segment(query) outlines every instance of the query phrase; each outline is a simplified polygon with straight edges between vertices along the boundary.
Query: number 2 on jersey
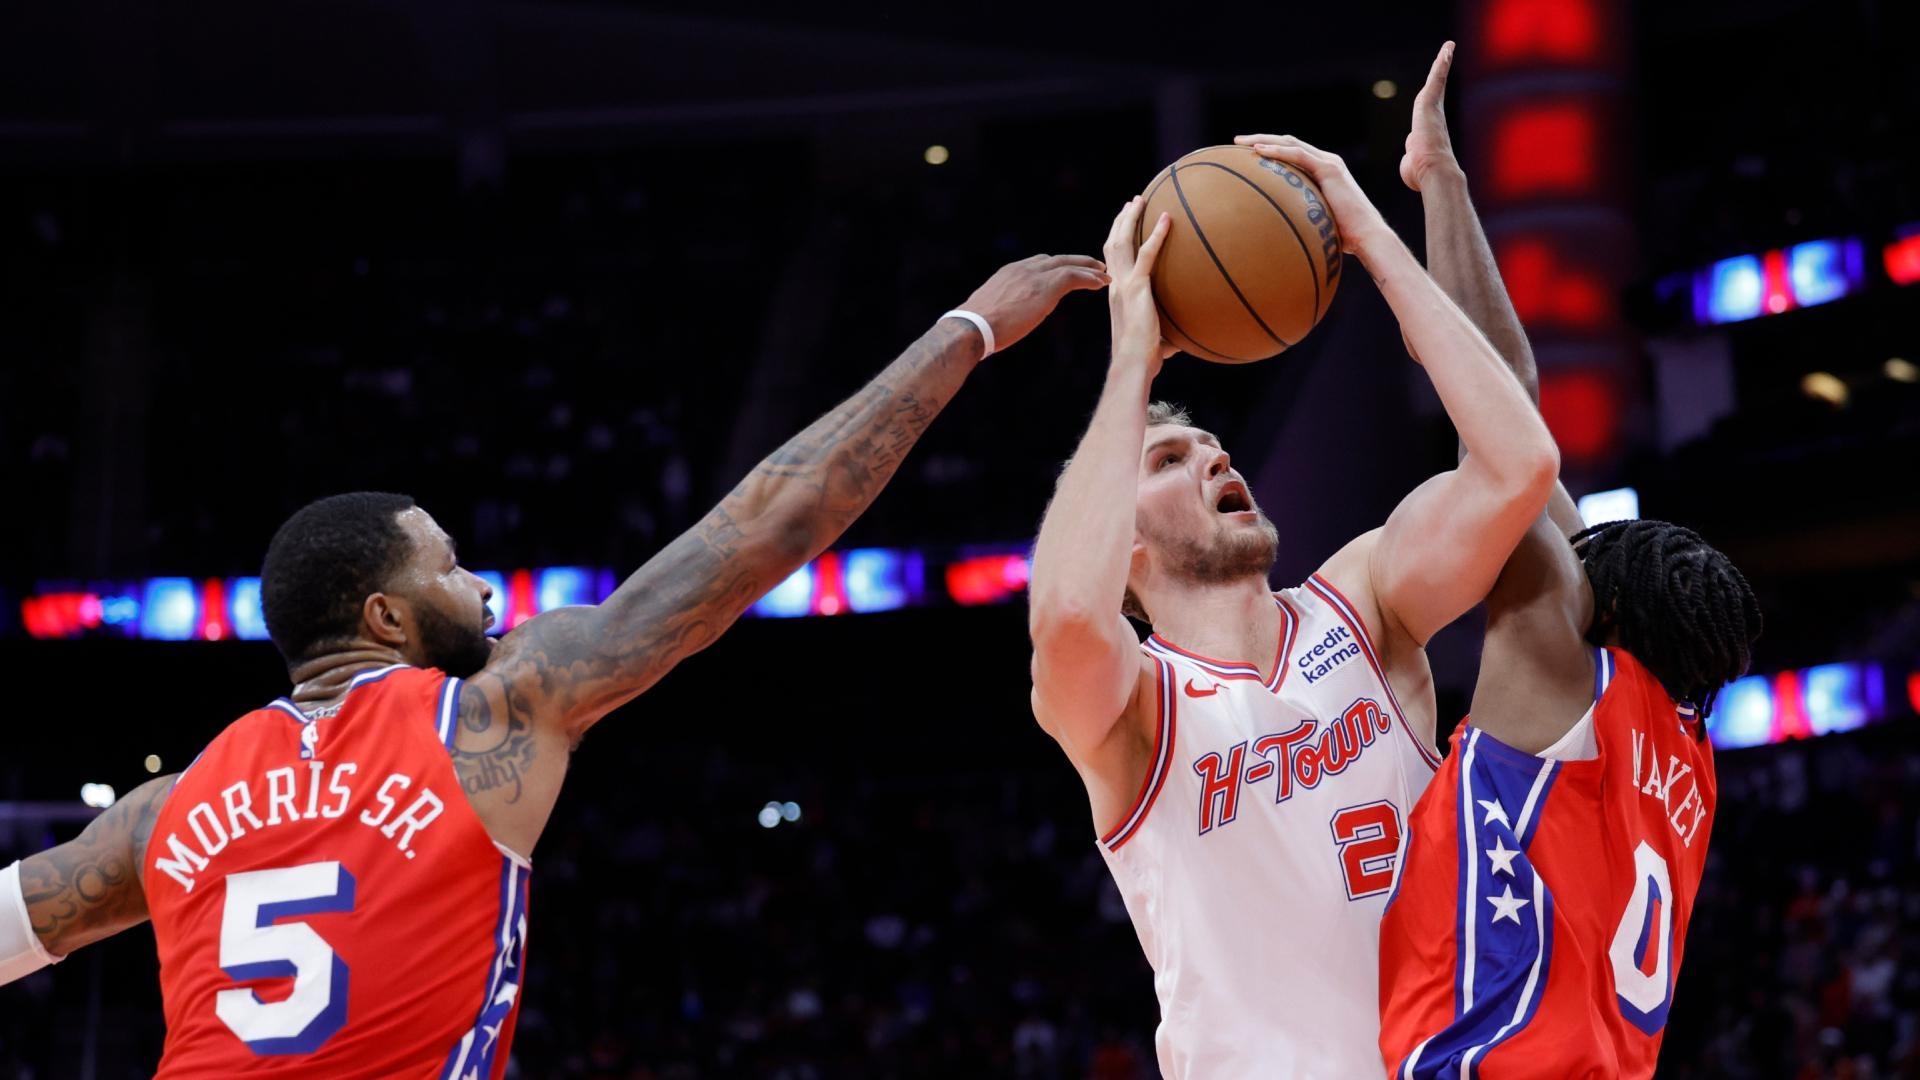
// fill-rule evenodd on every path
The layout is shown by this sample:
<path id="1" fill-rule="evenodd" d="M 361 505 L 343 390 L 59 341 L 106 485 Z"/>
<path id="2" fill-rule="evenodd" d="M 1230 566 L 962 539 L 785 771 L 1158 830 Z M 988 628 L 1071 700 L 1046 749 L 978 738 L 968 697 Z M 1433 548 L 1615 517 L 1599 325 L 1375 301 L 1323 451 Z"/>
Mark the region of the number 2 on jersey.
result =
<path id="1" fill-rule="evenodd" d="M 1644 840 L 1635 851 L 1635 886 L 1613 936 L 1609 953 L 1619 1005 L 1623 1016 L 1650 1036 L 1664 1028 L 1670 1004 L 1673 895 L 1667 861 Z"/>
<path id="2" fill-rule="evenodd" d="M 305 922 L 276 923 L 281 918 L 352 910 L 355 902 L 355 878 L 337 861 L 327 861 L 286 868 L 230 874 L 226 879 L 227 894 L 222 920 L 219 961 L 224 972 L 237 982 L 292 976 L 294 989 L 284 1000 L 265 1002 L 250 988 L 223 989 L 216 996 L 216 1015 L 257 1055 L 311 1054 L 345 1024 L 350 971 L 330 945 Z"/>
<path id="3" fill-rule="evenodd" d="M 1380 801 L 1341 809 L 1333 815 L 1330 823 L 1349 901 L 1386 893 L 1392 888 L 1402 832 L 1399 810 L 1391 802 Z"/>

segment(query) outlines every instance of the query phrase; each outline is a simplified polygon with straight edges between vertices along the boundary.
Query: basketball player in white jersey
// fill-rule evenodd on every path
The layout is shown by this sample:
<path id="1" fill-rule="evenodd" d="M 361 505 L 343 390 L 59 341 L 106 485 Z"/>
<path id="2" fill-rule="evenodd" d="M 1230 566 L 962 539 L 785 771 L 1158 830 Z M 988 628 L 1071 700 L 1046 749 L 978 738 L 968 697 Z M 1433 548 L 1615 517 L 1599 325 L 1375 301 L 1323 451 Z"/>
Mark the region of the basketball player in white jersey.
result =
<path id="1" fill-rule="evenodd" d="M 1113 341 L 1109 372 L 1098 407 L 1045 515 L 1032 565 L 1033 711 L 1085 780 L 1098 839 L 1154 971 L 1162 1018 L 1155 1042 L 1167 1077 L 1378 1078 L 1377 926 L 1393 881 L 1405 818 L 1435 769 L 1434 700 L 1424 643 L 1485 596 L 1514 547 L 1543 508 L 1557 476 L 1558 452 L 1538 413 L 1497 352 L 1428 276 L 1354 182 L 1341 160 L 1289 137 L 1260 136 L 1266 155 L 1312 176 L 1339 223 L 1345 247 L 1374 277 L 1469 450 L 1456 469 L 1432 477 L 1403 499 L 1384 525 L 1349 542 L 1299 588 L 1270 591 L 1277 536 L 1217 439 L 1149 396 L 1165 355 L 1148 275 L 1171 223 L 1163 216 L 1136 254 L 1132 243 L 1140 200 L 1122 210 L 1106 243 Z M 1156 633 L 1139 643 L 1121 611 L 1148 621 Z"/>

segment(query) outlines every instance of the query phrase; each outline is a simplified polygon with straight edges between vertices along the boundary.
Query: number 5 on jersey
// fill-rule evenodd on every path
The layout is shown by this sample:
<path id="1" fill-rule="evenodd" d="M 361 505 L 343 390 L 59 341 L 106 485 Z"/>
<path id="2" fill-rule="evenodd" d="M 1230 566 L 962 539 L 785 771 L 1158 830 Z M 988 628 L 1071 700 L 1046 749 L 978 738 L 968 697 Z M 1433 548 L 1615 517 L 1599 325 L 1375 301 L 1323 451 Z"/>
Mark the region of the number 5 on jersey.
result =
<path id="1" fill-rule="evenodd" d="M 292 976 L 294 990 L 283 1000 L 265 1003 L 251 988 L 221 990 L 216 996 L 216 1015 L 257 1055 L 311 1054 L 345 1024 L 350 971 L 334 950 L 315 930 L 301 922 L 277 923 L 282 918 L 353 910 L 356 880 L 337 860 L 286 868 L 229 874 L 226 879 L 227 892 L 220 943 L 220 966 L 236 982 Z"/>

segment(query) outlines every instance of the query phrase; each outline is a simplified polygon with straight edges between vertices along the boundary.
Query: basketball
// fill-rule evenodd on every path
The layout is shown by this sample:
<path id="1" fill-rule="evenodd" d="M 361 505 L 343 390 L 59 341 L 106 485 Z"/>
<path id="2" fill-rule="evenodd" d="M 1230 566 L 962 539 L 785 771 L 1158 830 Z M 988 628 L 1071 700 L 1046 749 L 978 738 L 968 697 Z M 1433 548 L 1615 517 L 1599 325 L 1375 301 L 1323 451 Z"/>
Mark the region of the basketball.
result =
<path id="1" fill-rule="evenodd" d="M 1171 227 L 1152 275 L 1164 339 L 1184 352 L 1218 363 L 1247 363 L 1272 357 L 1299 342 L 1323 317 L 1338 285 L 1342 256 L 1339 230 L 1313 181 L 1292 166 L 1264 158 L 1247 146 L 1223 145 L 1196 150 L 1166 167 L 1148 187 L 1134 242 L 1138 245 L 1162 211 L 1172 215 Z"/>

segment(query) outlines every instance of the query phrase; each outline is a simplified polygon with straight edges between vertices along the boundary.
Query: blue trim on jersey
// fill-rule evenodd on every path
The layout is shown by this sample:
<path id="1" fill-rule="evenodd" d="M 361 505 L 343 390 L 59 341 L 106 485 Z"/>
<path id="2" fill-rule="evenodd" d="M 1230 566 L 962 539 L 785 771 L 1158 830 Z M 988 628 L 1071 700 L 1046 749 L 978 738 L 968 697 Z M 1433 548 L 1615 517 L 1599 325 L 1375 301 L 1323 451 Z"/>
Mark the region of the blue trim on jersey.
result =
<path id="1" fill-rule="evenodd" d="M 1453 1022 L 1421 1043 L 1395 1070 L 1400 1080 L 1434 1080 L 1477 1076 L 1477 1061 L 1531 1022 L 1543 996 L 1550 970 L 1554 899 L 1527 856 L 1560 764 L 1523 753 L 1474 728 L 1462 740 L 1459 780 L 1455 795 L 1461 814 L 1457 855 L 1460 861 L 1456 897 L 1456 939 L 1460 952 L 1455 969 L 1455 1009 Z"/>
<path id="2" fill-rule="evenodd" d="M 499 1035 L 511 1014 L 522 985 L 525 951 L 527 892 L 531 869 L 503 855 L 499 900 L 500 916 L 494 929 L 495 954 L 487 969 L 488 976 L 484 996 L 473 1026 L 451 1050 L 440 1075 L 441 1080 L 480 1080 L 491 1075 L 499 1048 Z"/>
<path id="3" fill-rule="evenodd" d="M 1660 893 L 1657 882 L 1652 882 L 1649 888 L 1649 901 L 1642 929 L 1633 953 L 1633 959 L 1636 966 L 1645 966 L 1648 947 L 1658 922 L 1657 917 L 1659 910 L 1654 904 L 1670 904 L 1670 899 Z"/>
<path id="4" fill-rule="evenodd" d="M 1382 919 L 1390 911 L 1399 894 L 1401 887 L 1407 876 L 1407 860 L 1411 849 L 1412 819 L 1403 823 L 1401 844 L 1395 860 L 1396 873 L 1394 883 L 1388 894 L 1382 913 Z"/>
<path id="5" fill-rule="evenodd" d="M 397 671 L 406 669 L 412 666 L 407 664 L 394 664 L 385 668 L 363 672 L 353 677 L 348 684 L 348 693 L 361 686 L 380 681 Z"/>
<path id="6" fill-rule="evenodd" d="M 436 712 L 436 733 L 447 750 L 453 750 L 455 731 L 454 721 L 462 681 L 456 677 L 446 676 Z"/>
<path id="7" fill-rule="evenodd" d="M 366 671 L 354 676 L 349 682 L 342 698 L 342 706 L 346 697 L 361 686 L 379 682 L 395 672 L 412 668 L 407 664 L 394 664 L 383 668 Z M 265 708 L 279 708 L 303 724 L 309 722 L 311 718 L 290 699 L 283 697 L 274 699 Z"/>

